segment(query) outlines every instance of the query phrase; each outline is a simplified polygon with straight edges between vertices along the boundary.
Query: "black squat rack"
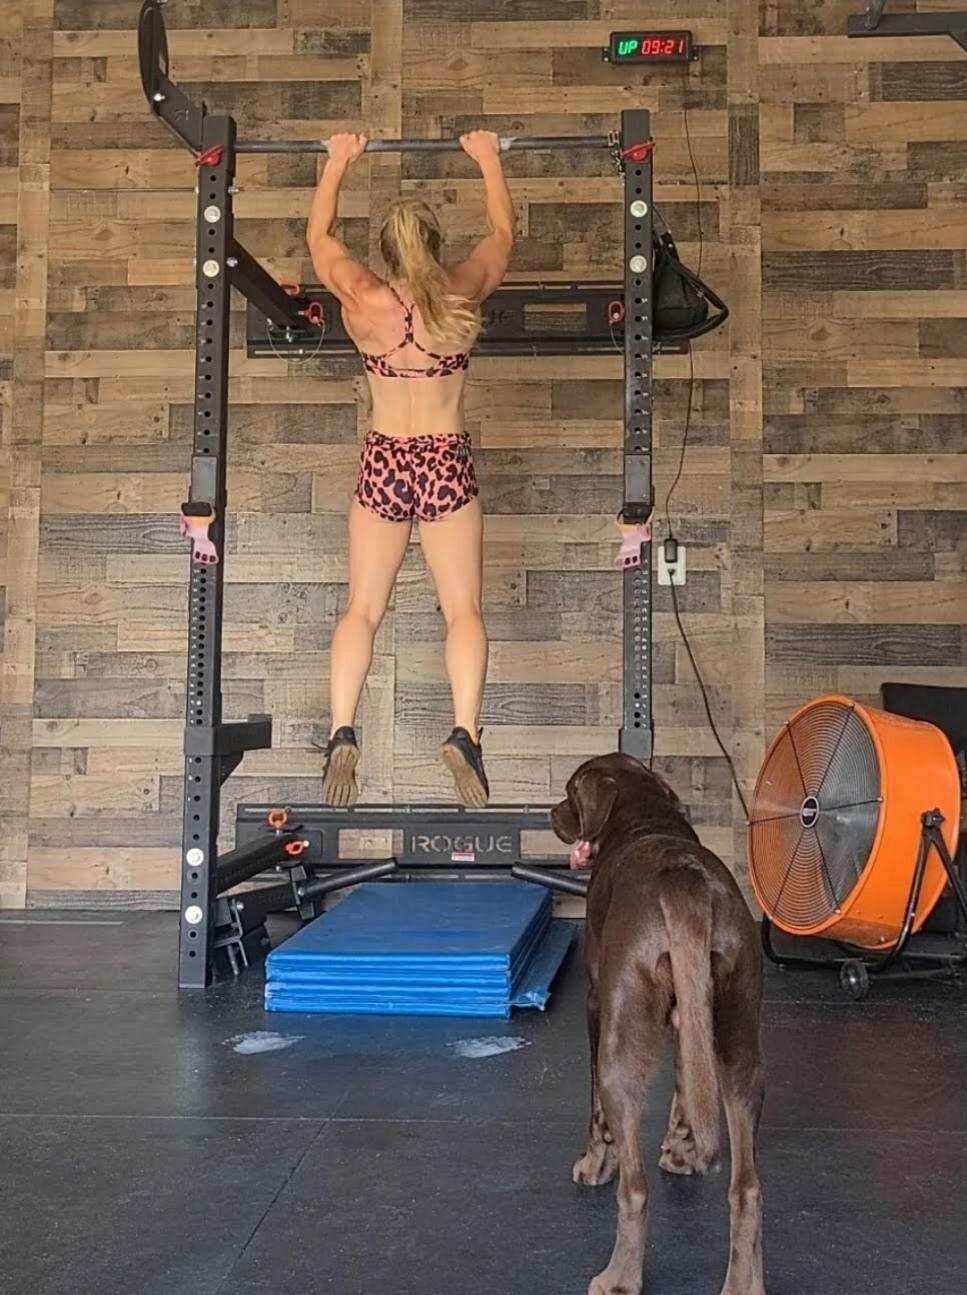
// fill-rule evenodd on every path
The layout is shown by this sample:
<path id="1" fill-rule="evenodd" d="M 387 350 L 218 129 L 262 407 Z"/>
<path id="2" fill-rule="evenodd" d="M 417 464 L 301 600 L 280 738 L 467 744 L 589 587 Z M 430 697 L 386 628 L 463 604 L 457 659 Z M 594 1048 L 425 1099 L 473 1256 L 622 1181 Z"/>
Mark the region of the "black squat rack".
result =
<path id="1" fill-rule="evenodd" d="M 197 157 L 196 386 L 189 502 L 182 507 L 182 528 L 195 539 L 190 569 L 184 811 L 178 968 L 179 986 L 203 989 L 218 974 L 236 974 L 267 949 L 266 915 L 291 908 L 310 918 L 325 892 L 381 876 L 513 875 L 583 894 L 584 886 L 557 860 L 524 860 L 521 833 L 549 828 L 548 806 L 502 805 L 475 812 L 438 804 L 358 806 L 348 811 L 315 806 L 239 806 L 235 850 L 218 855 L 220 788 L 246 752 L 271 747 L 272 717 L 255 714 L 238 723 L 222 719 L 221 670 L 228 430 L 229 300 L 232 286 L 248 300 L 251 354 L 347 351 L 335 304 L 322 293 L 286 292 L 236 240 L 232 221 L 236 157 L 243 152 L 326 152 L 326 141 L 238 141 L 235 121 L 190 100 L 170 78 L 166 34 L 159 0 L 144 0 L 138 35 L 142 84 L 151 109 Z M 652 151 L 648 111 L 623 110 L 619 130 L 606 136 L 501 139 L 504 151 L 608 149 L 623 179 L 623 281 L 613 284 L 513 284 L 494 295 L 477 350 L 481 354 L 598 354 L 624 349 L 623 492 L 615 504 L 625 524 L 642 527 L 637 559 L 623 569 L 623 698 L 619 748 L 647 761 L 653 751 L 651 542 L 646 527 L 652 512 L 652 358 L 657 349 L 652 326 Z M 556 301 L 556 293 L 585 306 L 577 326 L 566 336 L 542 334 L 526 327 L 527 306 Z M 388 861 L 341 857 L 341 832 L 390 827 L 403 842 Z M 457 139 L 371 140 L 367 151 L 456 151 Z M 225 892 L 273 868 L 285 880 L 230 896 Z"/>

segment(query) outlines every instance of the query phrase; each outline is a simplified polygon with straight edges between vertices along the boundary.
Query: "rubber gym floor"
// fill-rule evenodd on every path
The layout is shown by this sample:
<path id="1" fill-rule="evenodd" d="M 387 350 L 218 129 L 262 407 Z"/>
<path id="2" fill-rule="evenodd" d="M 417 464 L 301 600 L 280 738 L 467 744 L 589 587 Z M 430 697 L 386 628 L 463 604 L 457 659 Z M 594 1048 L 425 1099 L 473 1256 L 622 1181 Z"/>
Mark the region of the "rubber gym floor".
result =
<path id="1" fill-rule="evenodd" d="M 608 1256 L 614 1228 L 614 1190 L 574 1187 L 569 1168 L 584 1133 L 587 1100 L 583 970 L 576 949 L 565 966 L 547 1013 L 519 1012 L 510 1021 L 264 1014 L 260 970 L 206 993 L 178 995 L 173 984 L 175 914 L 43 913 L 0 916 L 0 1134 L 4 1211 L 0 1248 L 0 1289 L 7 1295 L 231 1295 L 582 1295 Z M 766 1204 L 766 1270 L 769 1295 L 956 1295 L 967 1259 L 967 1000 L 963 981 L 877 987 L 861 1005 L 844 999 L 834 976 L 768 969 L 763 1038 L 769 1087 L 759 1147 Z M 654 1164 L 671 1094 L 667 1066 L 652 1091 L 644 1122 L 652 1184 L 646 1290 L 657 1295 L 718 1295 L 726 1262 L 726 1175 L 703 1180 L 667 1178 Z M 266 1043 L 264 1033 L 284 1035 L 286 1047 L 250 1052 Z"/>

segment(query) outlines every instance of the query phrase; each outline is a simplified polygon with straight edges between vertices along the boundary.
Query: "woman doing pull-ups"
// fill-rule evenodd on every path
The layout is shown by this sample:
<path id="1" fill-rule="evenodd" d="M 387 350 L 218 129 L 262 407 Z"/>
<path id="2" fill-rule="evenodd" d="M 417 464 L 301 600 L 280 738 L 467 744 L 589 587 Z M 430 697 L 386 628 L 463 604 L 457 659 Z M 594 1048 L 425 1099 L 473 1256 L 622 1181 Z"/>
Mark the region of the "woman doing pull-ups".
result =
<path id="1" fill-rule="evenodd" d="M 466 806 L 483 807 L 490 794 L 481 752 L 479 723 L 489 647 L 481 612 L 482 518 L 470 440 L 463 423 L 463 394 L 470 351 L 481 327 L 480 305 L 504 280 L 513 243 L 513 206 L 502 170 L 498 136 L 477 130 L 460 138 L 462 148 L 479 166 L 484 185 L 490 231 L 463 262 L 449 269 L 441 263 L 442 231 L 434 210 L 421 200 L 394 202 L 381 225 L 380 250 L 388 272 L 385 279 L 357 261 L 332 233 L 342 179 L 367 146 L 365 135 L 339 134 L 328 140 L 329 156 L 312 203 L 306 237 L 319 281 L 340 300 L 345 329 L 359 350 L 368 379 L 372 405 L 371 428 L 363 443 L 357 483 L 349 514 L 349 602 L 331 643 L 331 727 L 322 792 L 329 805 L 349 806 L 357 799 L 358 744 L 354 728 L 357 706 L 371 663 L 375 636 L 387 608 L 415 518 L 420 523 L 420 540 L 446 625 L 445 662 L 452 690 L 455 726 L 441 748 L 441 758 L 454 777 L 457 799 Z"/>

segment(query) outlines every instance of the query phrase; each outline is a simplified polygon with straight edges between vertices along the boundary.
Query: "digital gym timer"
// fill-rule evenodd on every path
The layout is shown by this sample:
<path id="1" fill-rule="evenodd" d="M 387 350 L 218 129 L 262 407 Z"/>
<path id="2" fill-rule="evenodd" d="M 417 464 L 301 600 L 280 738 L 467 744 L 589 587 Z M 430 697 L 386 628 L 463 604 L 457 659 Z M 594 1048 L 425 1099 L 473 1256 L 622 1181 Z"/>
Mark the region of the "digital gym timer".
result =
<path id="1" fill-rule="evenodd" d="M 690 31 L 668 31 L 660 32 L 625 31 L 611 33 L 609 47 L 606 53 L 607 60 L 615 64 L 630 63 L 687 62 L 693 58 L 692 36 Z"/>

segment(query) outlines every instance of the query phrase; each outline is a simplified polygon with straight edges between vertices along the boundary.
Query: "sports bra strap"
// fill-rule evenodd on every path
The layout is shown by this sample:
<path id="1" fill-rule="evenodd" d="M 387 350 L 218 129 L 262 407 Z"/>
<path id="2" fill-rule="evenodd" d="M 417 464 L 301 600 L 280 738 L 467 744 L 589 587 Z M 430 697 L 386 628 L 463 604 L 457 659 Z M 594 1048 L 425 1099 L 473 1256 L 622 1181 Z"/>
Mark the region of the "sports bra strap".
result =
<path id="1" fill-rule="evenodd" d="M 390 351 L 384 354 L 390 355 L 408 344 L 417 345 L 418 349 L 422 349 L 416 341 L 414 331 L 414 305 L 405 302 L 392 284 L 389 284 L 390 289 L 397 301 L 404 310 L 404 336 L 401 342 Z"/>
<path id="2" fill-rule="evenodd" d="M 447 356 L 438 354 L 425 347 L 414 337 L 414 303 L 407 305 L 393 285 L 387 284 L 404 311 L 405 336 L 398 345 L 379 355 L 360 353 L 366 370 L 389 377 L 404 376 L 440 376 L 466 369 L 469 363 L 469 353 L 462 352 Z M 402 368 L 396 371 L 389 363 L 389 358 L 408 344 L 414 345 L 418 351 L 437 362 L 426 369 Z"/>

